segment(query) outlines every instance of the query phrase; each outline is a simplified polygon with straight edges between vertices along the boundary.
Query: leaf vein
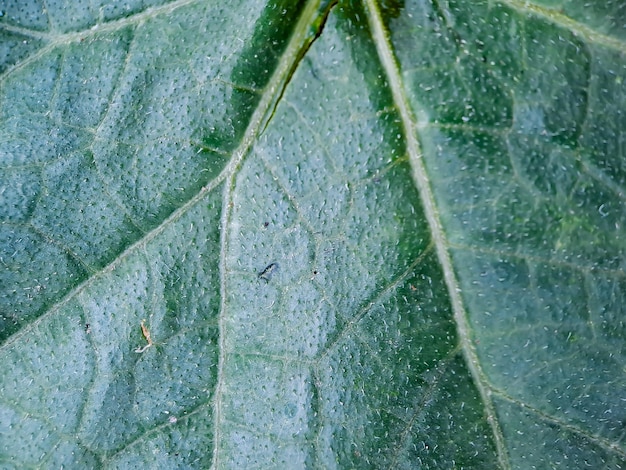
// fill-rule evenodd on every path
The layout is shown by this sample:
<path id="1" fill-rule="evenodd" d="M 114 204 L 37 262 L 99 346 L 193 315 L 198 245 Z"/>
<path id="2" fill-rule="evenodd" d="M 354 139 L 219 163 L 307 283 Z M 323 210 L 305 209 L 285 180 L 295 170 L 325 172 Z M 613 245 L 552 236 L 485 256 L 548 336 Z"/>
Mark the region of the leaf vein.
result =
<path id="1" fill-rule="evenodd" d="M 431 231 L 438 258 L 441 265 L 451 302 L 460 343 L 468 367 L 483 401 L 487 418 L 493 433 L 493 438 L 497 449 L 500 466 L 505 469 L 510 468 L 505 444 L 490 394 L 490 388 L 479 362 L 471 337 L 469 324 L 458 281 L 455 274 L 449 252 L 447 238 L 438 215 L 437 207 L 427 174 L 417 137 L 416 120 L 413 116 L 404 89 L 400 72 L 378 6 L 374 0 L 365 0 L 364 4 L 368 13 L 368 19 L 381 64 L 387 75 L 389 85 L 401 119 L 411 163 L 413 176 L 420 195 L 425 215 Z"/>

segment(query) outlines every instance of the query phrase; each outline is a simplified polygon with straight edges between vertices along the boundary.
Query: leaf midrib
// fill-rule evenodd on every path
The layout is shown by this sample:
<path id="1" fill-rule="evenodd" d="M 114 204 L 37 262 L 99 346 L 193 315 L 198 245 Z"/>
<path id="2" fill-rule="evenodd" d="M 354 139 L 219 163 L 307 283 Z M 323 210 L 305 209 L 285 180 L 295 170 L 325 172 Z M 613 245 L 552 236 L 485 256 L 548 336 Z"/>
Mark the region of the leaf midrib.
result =
<path id="1" fill-rule="evenodd" d="M 461 290 L 452 263 L 449 252 L 451 245 L 448 241 L 439 217 L 437 207 L 420 150 L 419 137 L 420 129 L 427 127 L 428 123 L 415 118 L 403 85 L 403 81 L 393 49 L 379 9 L 375 0 L 364 0 L 368 15 L 368 19 L 381 64 L 385 72 L 402 123 L 413 176 L 431 232 L 450 298 L 459 337 L 459 344 L 476 386 L 481 396 L 486 416 L 492 430 L 500 467 L 504 469 L 511 468 L 503 435 L 500 427 L 492 398 L 493 393 L 501 398 L 533 412 L 542 420 L 557 425 L 574 433 L 585 437 L 599 446 L 623 456 L 624 454 L 615 444 L 598 436 L 593 435 L 554 416 L 549 415 L 510 396 L 503 391 L 495 388 L 489 382 L 480 364 L 471 336 L 468 318 L 461 295 Z M 500 0 L 500 3 L 526 15 L 532 15 L 570 31 L 577 36 L 582 36 L 586 42 L 621 51 L 626 50 L 626 42 L 599 32 L 558 12 L 517 0 Z"/>
<path id="2" fill-rule="evenodd" d="M 504 439 L 498 422 L 491 396 L 491 391 L 481 367 L 471 337 L 469 323 L 459 285 L 448 249 L 449 244 L 438 214 L 437 206 L 424 163 L 418 139 L 418 129 L 421 124 L 413 115 L 404 87 L 400 71 L 379 9 L 374 0 L 364 0 L 372 36 L 394 100 L 399 112 L 414 180 L 430 230 L 437 255 L 444 277 L 454 316 L 460 346 L 468 368 L 481 397 L 487 420 L 491 428 L 500 466 L 503 470 L 510 468 Z"/>

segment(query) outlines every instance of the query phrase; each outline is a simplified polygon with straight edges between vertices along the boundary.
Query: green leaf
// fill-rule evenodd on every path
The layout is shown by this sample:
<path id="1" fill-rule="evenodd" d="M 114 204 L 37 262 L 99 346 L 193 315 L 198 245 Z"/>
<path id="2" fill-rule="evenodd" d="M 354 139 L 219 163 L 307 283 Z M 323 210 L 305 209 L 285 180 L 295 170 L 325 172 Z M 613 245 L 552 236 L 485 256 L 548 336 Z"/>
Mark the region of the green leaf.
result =
<path id="1" fill-rule="evenodd" d="M 623 468 L 626 464 L 626 309 L 626 137 L 626 35 L 624 2 L 542 1 L 345 1 L 205 2 L 197 1 L 51 2 L 29 1 L 0 3 L 0 468 Z"/>

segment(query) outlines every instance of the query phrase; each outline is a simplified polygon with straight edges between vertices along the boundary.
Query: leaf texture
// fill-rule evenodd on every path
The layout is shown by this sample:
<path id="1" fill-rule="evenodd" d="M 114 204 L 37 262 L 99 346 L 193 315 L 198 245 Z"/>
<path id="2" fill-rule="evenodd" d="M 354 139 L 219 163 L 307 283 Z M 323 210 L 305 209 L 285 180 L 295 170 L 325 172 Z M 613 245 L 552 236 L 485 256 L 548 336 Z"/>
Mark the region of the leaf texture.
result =
<path id="1" fill-rule="evenodd" d="M 0 467 L 9 468 L 620 468 L 626 466 L 624 308 L 626 304 L 624 210 L 625 10 L 620 2 L 442 1 L 239 2 L 227 5 L 196 0 L 57 4 L 35 1 L 0 4 L 0 369 Z"/>

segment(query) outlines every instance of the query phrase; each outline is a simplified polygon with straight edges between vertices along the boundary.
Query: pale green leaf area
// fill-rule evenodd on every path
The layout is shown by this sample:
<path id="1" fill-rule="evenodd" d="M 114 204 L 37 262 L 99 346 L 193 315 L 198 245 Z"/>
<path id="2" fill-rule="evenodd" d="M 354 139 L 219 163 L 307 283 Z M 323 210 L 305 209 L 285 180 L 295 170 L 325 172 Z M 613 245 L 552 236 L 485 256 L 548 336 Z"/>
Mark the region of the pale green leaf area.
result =
<path id="1" fill-rule="evenodd" d="M 0 0 L 0 469 L 270 468 L 371 469 L 626 469 L 626 8 L 623 1 L 421 0 L 275 2 Z"/>

